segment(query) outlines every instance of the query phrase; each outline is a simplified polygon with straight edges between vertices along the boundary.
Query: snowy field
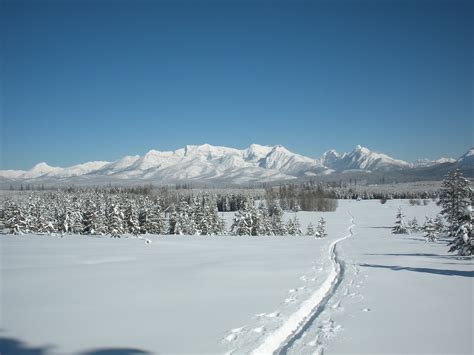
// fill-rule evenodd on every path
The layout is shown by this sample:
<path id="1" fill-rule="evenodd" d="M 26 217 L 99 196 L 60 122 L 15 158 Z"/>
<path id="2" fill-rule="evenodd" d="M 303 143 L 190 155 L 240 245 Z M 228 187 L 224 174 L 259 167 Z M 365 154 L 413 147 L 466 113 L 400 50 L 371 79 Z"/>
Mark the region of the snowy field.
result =
<path id="1" fill-rule="evenodd" d="M 294 354 L 385 353 L 408 354 L 472 354 L 474 272 L 472 259 L 461 259 L 447 253 L 447 247 L 442 244 L 425 243 L 421 235 L 391 235 L 390 230 L 398 207 L 402 206 L 408 220 L 416 216 L 421 224 L 425 215 L 435 216 L 440 209 L 432 202 L 427 206 L 409 206 L 407 201 L 392 200 L 383 205 L 378 201 L 340 201 L 336 212 L 319 213 L 299 212 L 298 216 L 304 230 L 310 221 L 315 224 L 322 215 L 326 219 L 328 237 L 323 239 L 304 237 L 240 237 L 150 236 L 151 244 L 137 238 L 22 236 L 0 236 L 1 271 L 0 354 L 70 354 L 211 353 L 243 353 L 275 351 Z"/>

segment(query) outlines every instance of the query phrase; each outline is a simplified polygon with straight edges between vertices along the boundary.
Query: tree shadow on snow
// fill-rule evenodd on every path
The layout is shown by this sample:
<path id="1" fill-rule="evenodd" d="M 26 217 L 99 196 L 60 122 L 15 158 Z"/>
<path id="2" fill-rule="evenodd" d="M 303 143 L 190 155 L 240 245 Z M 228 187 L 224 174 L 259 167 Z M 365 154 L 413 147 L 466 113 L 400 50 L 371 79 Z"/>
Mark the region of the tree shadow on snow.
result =
<path id="1" fill-rule="evenodd" d="M 55 346 L 50 345 L 37 347 L 31 346 L 16 338 L 10 337 L 4 337 L 0 336 L 0 355 L 48 355 Z M 133 348 L 102 348 L 100 349 L 94 349 L 80 354 L 83 355 L 141 355 L 152 354 L 149 352 L 144 350 Z"/>
<path id="2" fill-rule="evenodd" d="M 472 260 L 472 258 L 470 257 L 466 257 L 455 255 L 447 255 L 428 253 L 367 253 L 363 255 L 378 256 L 404 256 L 415 257 L 417 256 L 422 257 L 426 257 L 442 259 L 448 259 L 453 261 L 456 260 Z"/>
<path id="3" fill-rule="evenodd" d="M 454 276 L 469 277 L 474 277 L 474 271 L 451 270 L 445 269 L 422 268 L 410 267 L 406 267 L 391 265 L 369 264 L 358 264 L 363 267 L 376 268 L 389 269 L 395 271 L 411 271 L 415 272 L 428 273 L 438 275 Z"/>
<path id="4" fill-rule="evenodd" d="M 31 347 L 27 345 L 27 344 L 20 340 L 15 338 L 9 337 L 0 337 L 0 354 L 3 355 L 46 355 L 53 346 Z"/>
<path id="5" fill-rule="evenodd" d="M 152 354 L 149 352 L 144 350 L 133 348 L 104 348 L 100 349 L 92 350 L 82 353 L 82 355 L 137 355 Z"/>

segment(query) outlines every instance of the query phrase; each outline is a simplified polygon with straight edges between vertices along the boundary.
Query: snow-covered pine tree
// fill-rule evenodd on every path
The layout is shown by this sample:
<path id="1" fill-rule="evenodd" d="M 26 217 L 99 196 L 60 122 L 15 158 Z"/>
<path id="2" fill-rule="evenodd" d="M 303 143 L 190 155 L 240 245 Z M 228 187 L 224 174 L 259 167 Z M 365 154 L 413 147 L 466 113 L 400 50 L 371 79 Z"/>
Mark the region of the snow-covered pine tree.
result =
<path id="1" fill-rule="evenodd" d="M 27 203 L 25 208 L 24 209 L 25 215 L 24 213 L 26 223 L 25 228 L 25 233 L 34 233 L 38 230 L 36 230 L 37 224 L 37 218 L 35 202 L 36 202 L 31 194 L 28 198 L 28 203 Z"/>
<path id="2" fill-rule="evenodd" d="M 447 252 L 456 252 L 462 256 L 470 256 L 474 255 L 474 230 L 473 211 L 472 206 L 467 206 L 457 222 L 457 229 L 455 229 L 452 235 L 455 238 L 448 244 L 452 247 Z"/>
<path id="3" fill-rule="evenodd" d="M 310 222 L 307 227 L 306 234 L 306 236 L 315 236 L 315 230 L 313 225 L 314 224 Z"/>
<path id="4" fill-rule="evenodd" d="M 83 229 L 82 234 L 95 235 L 100 235 L 106 232 L 105 220 L 105 216 L 104 211 L 99 201 L 94 199 L 89 199 L 85 201 L 83 217 Z"/>
<path id="5" fill-rule="evenodd" d="M 448 174 L 443 181 L 438 204 L 442 206 L 441 214 L 444 216 L 448 223 L 448 235 L 453 240 L 449 243 L 450 247 L 449 252 L 456 252 L 460 255 L 467 256 L 473 255 L 474 251 L 474 241 L 472 221 L 472 191 L 469 185 L 469 181 L 465 178 L 458 168 Z"/>
<path id="6" fill-rule="evenodd" d="M 71 200 L 73 201 L 71 205 L 70 204 L 69 225 L 69 232 L 76 234 L 81 234 L 84 228 L 83 223 L 83 218 L 81 208 L 82 203 L 81 202 L 78 197 L 73 197 Z"/>
<path id="7" fill-rule="evenodd" d="M 140 212 L 139 219 L 140 226 L 140 230 L 142 234 L 154 234 L 159 235 L 165 233 L 165 227 L 163 218 L 161 210 L 161 206 L 159 200 L 157 200 L 153 203 L 146 201 Z"/>
<path id="8" fill-rule="evenodd" d="M 168 211 L 169 218 L 168 216 L 168 221 L 167 226 L 168 224 L 168 234 L 177 234 L 176 231 L 176 225 L 178 217 L 178 213 L 174 204 L 171 204 L 169 207 L 169 213 Z"/>
<path id="9" fill-rule="evenodd" d="M 392 233 L 395 234 L 408 234 L 408 229 L 406 226 L 404 219 L 404 216 L 401 207 L 398 210 L 396 217 L 395 225 L 392 228 Z"/>
<path id="10" fill-rule="evenodd" d="M 426 217 L 423 227 L 424 235 L 426 241 L 429 242 L 436 242 L 437 238 L 437 232 L 434 220 L 432 218 Z"/>
<path id="11" fill-rule="evenodd" d="M 465 210 L 469 206 L 471 205 L 471 196 L 472 192 L 469 186 L 469 182 L 463 175 L 459 169 L 456 169 L 452 171 L 444 178 L 440 192 L 438 204 L 442 207 L 440 214 L 444 216 L 448 224 L 449 230 L 449 235 L 452 236 L 458 227 L 458 221 L 463 219 Z"/>
<path id="12" fill-rule="evenodd" d="M 58 231 L 62 233 L 69 233 L 70 231 L 71 220 L 70 216 L 71 212 L 69 208 L 70 207 L 66 205 L 62 210 L 59 217 L 59 227 Z"/>
<path id="13" fill-rule="evenodd" d="M 22 234 L 26 232 L 27 223 L 24 211 L 22 206 L 16 203 L 11 202 L 6 205 L 5 211 L 5 226 L 9 231 L 10 233 L 15 234 Z"/>
<path id="14" fill-rule="evenodd" d="M 211 218 L 210 207 L 207 200 L 209 196 L 203 196 L 199 202 L 195 197 L 193 199 L 194 211 L 193 215 L 197 231 L 197 234 L 204 235 L 210 235 L 213 228 Z"/>
<path id="15" fill-rule="evenodd" d="M 124 213 L 125 220 L 125 224 L 126 232 L 127 232 L 133 235 L 138 235 L 140 232 L 140 227 L 138 217 L 138 212 L 135 200 L 131 199 L 130 199 Z"/>
<path id="16" fill-rule="evenodd" d="M 442 216 L 439 213 L 435 218 L 435 220 L 434 221 L 437 232 L 438 233 L 443 233 L 445 230 L 445 228 Z"/>
<path id="17" fill-rule="evenodd" d="M 192 217 L 192 210 L 186 200 L 182 199 L 179 204 L 174 216 L 173 215 L 174 221 L 173 220 L 174 227 L 173 234 L 186 235 L 193 235 L 197 234 L 197 230 L 196 226 Z"/>
<path id="18" fill-rule="evenodd" d="M 286 227 L 287 233 L 288 235 L 297 236 L 302 235 L 302 233 L 300 227 L 300 223 L 295 213 L 293 219 L 288 220 Z"/>
<path id="19" fill-rule="evenodd" d="M 268 210 L 265 204 L 264 203 L 260 203 L 257 213 L 258 222 L 257 225 L 257 235 L 271 235 L 273 234 L 271 217 L 269 215 Z"/>
<path id="20" fill-rule="evenodd" d="M 123 233 L 124 235 L 124 215 L 120 208 L 119 204 L 115 201 L 111 200 L 109 203 L 107 214 L 107 221 L 108 233 L 112 237 L 116 237 L 120 238 Z"/>
<path id="21" fill-rule="evenodd" d="M 272 235 L 278 235 L 282 236 L 286 234 L 286 227 L 283 221 L 283 213 L 284 213 L 278 201 L 275 200 L 269 207 L 269 214 L 271 226 L 271 231 Z"/>
<path id="22" fill-rule="evenodd" d="M 418 232 L 420 229 L 420 227 L 416 217 L 415 217 L 410 221 L 408 222 L 408 226 L 411 231 L 414 232 Z"/>
<path id="23" fill-rule="evenodd" d="M 224 218 L 220 216 L 218 216 L 218 221 L 216 226 L 215 227 L 215 235 L 224 235 L 227 233 L 226 228 L 226 224 Z"/>
<path id="24" fill-rule="evenodd" d="M 233 223 L 231 227 L 231 233 L 234 235 L 256 235 L 257 228 L 254 224 L 256 211 L 255 213 L 254 200 L 248 196 L 241 207 L 236 213 L 234 217 Z"/>
<path id="25" fill-rule="evenodd" d="M 5 212 L 5 207 L 2 202 L 2 205 L 0 207 L 0 231 L 2 231 L 6 228 L 5 223 L 6 225 Z"/>
<path id="26" fill-rule="evenodd" d="M 319 238 L 323 238 L 327 236 L 327 234 L 325 228 L 326 222 L 324 218 L 322 216 L 319 221 L 317 226 L 315 235 Z"/>
<path id="27" fill-rule="evenodd" d="M 209 231 L 211 235 L 220 235 L 225 234 L 225 223 L 223 219 L 219 216 L 218 211 L 217 204 L 214 198 L 209 197 L 205 204 L 205 211 L 206 219 L 208 220 L 211 227 Z"/>

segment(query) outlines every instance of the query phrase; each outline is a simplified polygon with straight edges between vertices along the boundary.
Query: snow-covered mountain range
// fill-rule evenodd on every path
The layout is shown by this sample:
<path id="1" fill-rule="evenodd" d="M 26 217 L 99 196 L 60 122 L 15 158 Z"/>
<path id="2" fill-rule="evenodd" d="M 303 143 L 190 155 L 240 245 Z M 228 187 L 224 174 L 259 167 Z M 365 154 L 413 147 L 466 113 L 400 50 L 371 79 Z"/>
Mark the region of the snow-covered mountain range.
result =
<path id="1" fill-rule="evenodd" d="M 318 160 L 294 153 L 280 145 L 268 146 L 253 144 L 242 150 L 205 144 L 200 146 L 190 145 L 174 151 L 163 151 L 151 150 L 142 156 L 126 156 L 114 162 L 94 161 L 63 168 L 50 166 L 43 162 L 36 165 L 28 171 L 16 170 L 0 170 L 0 181 L 4 184 L 8 182 L 43 183 L 77 183 L 98 184 L 108 182 L 143 182 L 166 183 L 191 182 L 223 184 L 242 184 L 285 180 L 349 172 L 385 172 L 432 167 L 440 165 L 451 164 L 474 166 L 474 148 L 458 159 L 443 158 L 432 161 L 424 159 L 411 163 L 395 159 L 382 153 L 375 152 L 359 145 L 350 153 L 339 153 L 334 150 L 327 151 Z"/>

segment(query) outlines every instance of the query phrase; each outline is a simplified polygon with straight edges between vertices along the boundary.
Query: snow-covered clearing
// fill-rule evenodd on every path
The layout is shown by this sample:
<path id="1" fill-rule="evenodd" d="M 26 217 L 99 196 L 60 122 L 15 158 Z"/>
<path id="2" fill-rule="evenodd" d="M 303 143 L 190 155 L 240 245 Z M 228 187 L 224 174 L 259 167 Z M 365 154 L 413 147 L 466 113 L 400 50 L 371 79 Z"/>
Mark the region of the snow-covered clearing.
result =
<path id="1" fill-rule="evenodd" d="M 0 350 L 7 354 L 6 347 L 16 350 L 42 350 L 49 354 L 85 353 L 98 354 L 101 349 L 129 355 L 131 349 L 152 353 L 249 353 L 256 350 L 279 350 L 294 354 L 379 353 L 472 353 L 472 310 L 473 282 L 472 259 L 461 260 L 447 253 L 447 246 L 425 242 L 420 236 L 393 235 L 389 232 L 399 205 L 410 220 L 415 216 L 421 224 L 425 215 L 433 216 L 439 211 L 433 202 L 426 206 L 409 206 L 407 202 L 393 200 L 383 205 L 376 201 L 340 201 L 337 212 L 320 213 L 298 212 L 304 230 L 310 221 L 315 225 L 320 216 L 326 218 L 328 237 L 323 239 L 304 237 L 238 237 L 146 236 L 152 243 L 147 244 L 144 239 L 128 238 L 119 239 L 71 236 L 63 238 L 47 236 L 2 236 L 0 240 L 1 271 Z M 347 231 L 352 224 L 350 213 L 354 216 L 353 236 Z"/>

